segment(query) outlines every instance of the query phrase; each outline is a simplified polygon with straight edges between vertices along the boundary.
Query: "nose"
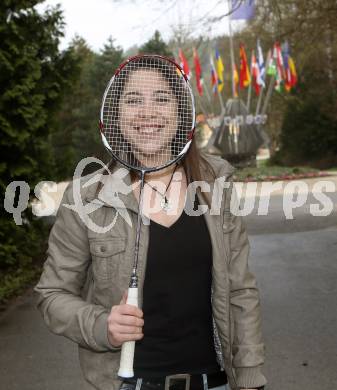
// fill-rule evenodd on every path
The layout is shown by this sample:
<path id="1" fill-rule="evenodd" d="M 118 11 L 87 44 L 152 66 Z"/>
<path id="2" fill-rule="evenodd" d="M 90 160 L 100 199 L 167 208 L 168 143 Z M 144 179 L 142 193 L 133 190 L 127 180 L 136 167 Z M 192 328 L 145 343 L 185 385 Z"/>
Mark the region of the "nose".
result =
<path id="1" fill-rule="evenodd" d="M 138 113 L 139 117 L 144 118 L 151 118 L 155 116 L 156 114 L 156 110 L 155 106 L 151 100 L 152 99 L 144 99 L 141 105 L 140 105 L 138 109 Z"/>

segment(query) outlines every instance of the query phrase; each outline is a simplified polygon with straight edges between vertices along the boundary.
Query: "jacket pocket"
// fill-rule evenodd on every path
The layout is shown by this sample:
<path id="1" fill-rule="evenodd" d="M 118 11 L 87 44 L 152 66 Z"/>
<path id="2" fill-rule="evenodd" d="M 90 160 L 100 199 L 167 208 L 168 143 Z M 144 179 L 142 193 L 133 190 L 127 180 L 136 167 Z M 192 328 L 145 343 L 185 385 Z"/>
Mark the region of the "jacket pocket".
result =
<path id="1" fill-rule="evenodd" d="M 111 281 L 113 277 L 113 274 L 122 257 L 126 247 L 126 239 L 121 237 L 112 237 L 108 239 L 94 239 L 90 240 L 90 249 L 92 260 L 92 265 L 94 278 L 98 281 Z"/>

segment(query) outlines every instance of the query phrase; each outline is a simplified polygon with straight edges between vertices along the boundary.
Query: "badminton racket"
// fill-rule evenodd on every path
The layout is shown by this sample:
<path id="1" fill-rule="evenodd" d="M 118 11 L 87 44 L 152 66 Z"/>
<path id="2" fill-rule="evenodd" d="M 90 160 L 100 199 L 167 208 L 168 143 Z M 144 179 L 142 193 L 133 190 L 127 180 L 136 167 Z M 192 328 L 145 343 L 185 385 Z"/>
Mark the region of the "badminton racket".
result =
<path id="1" fill-rule="evenodd" d="M 136 172 L 140 177 L 139 208 L 137 220 L 136 235 L 133 267 L 128 291 L 127 304 L 138 306 L 138 280 L 137 271 L 140 235 L 142 219 L 143 197 L 143 192 L 146 174 L 165 168 L 177 162 L 184 157 L 189 149 L 194 134 L 195 122 L 195 110 L 194 99 L 189 82 L 181 67 L 171 59 L 157 55 L 139 55 L 130 58 L 120 65 L 108 84 L 103 97 L 100 118 L 100 130 L 103 143 L 114 159 L 118 161 L 127 168 Z M 120 367 L 117 375 L 123 378 L 129 378 L 134 376 L 133 366 L 135 341 L 129 341 L 122 344 Z"/>

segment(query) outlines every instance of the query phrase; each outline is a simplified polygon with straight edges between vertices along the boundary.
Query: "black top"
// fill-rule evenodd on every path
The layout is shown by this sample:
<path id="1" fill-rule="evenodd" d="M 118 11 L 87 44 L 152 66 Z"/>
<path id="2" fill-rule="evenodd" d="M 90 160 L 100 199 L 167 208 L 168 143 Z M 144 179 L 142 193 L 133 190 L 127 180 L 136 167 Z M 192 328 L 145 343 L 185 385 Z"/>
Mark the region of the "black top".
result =
<path id="1" fill-rule="evenodd" d="M 181 216 L 171 227 L 167 228 L 152 221 L 150 225 L 150 237 L 143 293 L 144 333 L 144 338 L 136 342 L 134 368 L 136 377 L 157 377 L 180 373 L 211 373 L 219 371 L 214 345 L 211 302 L 211 289 L 212 249 L 208 230 L 203 216 L 198 217 L 186 215 L 184 211 Z"/>

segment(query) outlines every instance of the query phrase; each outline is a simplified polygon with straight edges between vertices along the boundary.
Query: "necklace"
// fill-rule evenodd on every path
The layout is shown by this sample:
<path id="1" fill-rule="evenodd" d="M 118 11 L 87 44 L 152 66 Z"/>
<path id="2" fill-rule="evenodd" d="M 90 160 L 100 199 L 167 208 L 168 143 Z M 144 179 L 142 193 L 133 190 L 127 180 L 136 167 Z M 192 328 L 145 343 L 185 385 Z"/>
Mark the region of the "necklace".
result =
<path id="1" fill-rule="evenodd" d="M 172 210 L 172 204 L 168 198 L 167 198 L 166 194 L 170 186 L 175 172 L 178 166 L 178 164 L 176 164 L 171 176 L 171 177 L 167 186 L 164 193 L 161 193 L 158 189 L 147 182 L 145 182 L 149 187 L 159 194 L 162 198 L 160 202 L 160 206 L 163 211 L 167 212 L 171 210 Z"/>

